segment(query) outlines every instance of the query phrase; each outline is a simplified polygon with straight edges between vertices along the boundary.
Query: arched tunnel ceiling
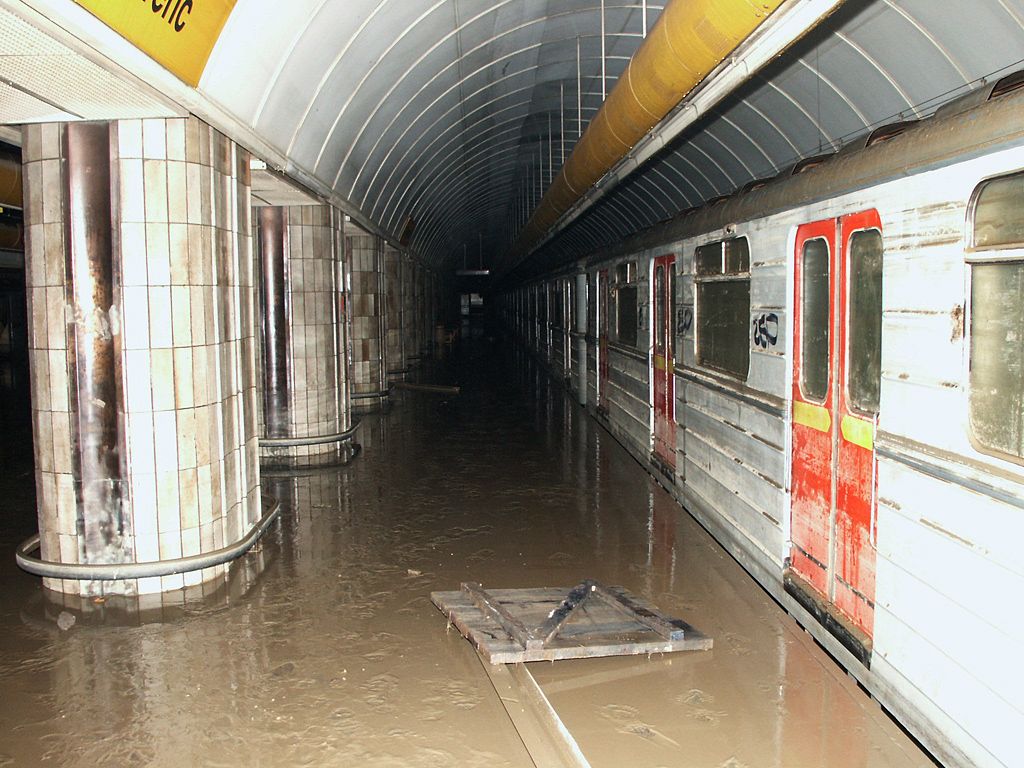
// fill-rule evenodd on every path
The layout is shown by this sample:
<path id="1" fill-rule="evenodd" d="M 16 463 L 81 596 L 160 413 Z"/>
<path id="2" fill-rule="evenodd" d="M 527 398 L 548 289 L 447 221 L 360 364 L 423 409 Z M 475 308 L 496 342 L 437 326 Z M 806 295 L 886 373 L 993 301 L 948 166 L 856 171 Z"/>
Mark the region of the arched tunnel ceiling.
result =
<path id="1" fill-rule="evenodd" d="M 239 0 L 209 61 L 199 89 L 396 237 L 409 216 L 416 222 L 410 246 L 436 267 L 489 264 L 505 253 L 559 166 L 602 103 L 601 0 L 294 0 L 285 14 L 276 0 Z M 593 208 L 538 254 L 544 264 L 606 245 L 662 219 L 775 172 L 798 159 L 828 150 L 890 120 L 920 118 L 973 85 L 1021 67 L 1024 59 L 1024 0 L 848 0 L 837 12 Z M 644 36 L 642 0 L 604 0 L 606 90 L 610 90 Z M 646 4 L 647 29 L 655 24 L 662 2 Z"/>

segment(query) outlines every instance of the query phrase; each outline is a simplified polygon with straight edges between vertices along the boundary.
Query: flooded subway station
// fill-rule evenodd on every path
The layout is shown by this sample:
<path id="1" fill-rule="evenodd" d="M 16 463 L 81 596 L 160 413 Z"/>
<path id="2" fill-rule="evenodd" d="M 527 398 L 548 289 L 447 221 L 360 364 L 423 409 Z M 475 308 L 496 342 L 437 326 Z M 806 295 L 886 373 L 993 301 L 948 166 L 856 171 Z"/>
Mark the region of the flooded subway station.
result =
<path id="1" fill-rule="evenodd" d="M 275 765 L 528 766 L 562 735 L 544 719 L 520 732 L 505 708 L 534 708 L 525 690 L 497 688 L 474 649 L 430 602 L 429 594 L 473 580 L 492 588 L 573 585 L 585 576 L 626 587 L 712 636 L 715 648 L 705 652 L 532 663 L 528 671 L 591 766 L 931 766 L 929 758 L 667 493 L 521 349 L 484 342 L 466 344 L 430 379 L 461 384 L 458 397 L 403 391 L 386 415 L 366 415 L 359 430 L 362 455 L 347 467 L 263 477 L 263 493 L 282 501 L 282 516 L 258 547 L 233 565 L 227 583 L 205 596 L 200 589 L 144 606 L 112 598 L 68 609 L 8 559 L 3 565 L 1 674 L 6 702 L 0 716 L 0 758 L 12 765 Z M 34 523 L 30 476 L 23 456 L 8 456 L 5 498 L 16 500 L 2 542 L 9 549 Z"/>
<path id="2" fill-rule="evenodd" d="M 1024 584 L 1024 76 L 1024 0 L 295 0 L 153 0 L 0 0 L 0 685 L 0 765 L 706 766 L 710 768 L 927 766 L 1017 768 L 1024 725 L 1024 615 L 1012 609 Z"/>

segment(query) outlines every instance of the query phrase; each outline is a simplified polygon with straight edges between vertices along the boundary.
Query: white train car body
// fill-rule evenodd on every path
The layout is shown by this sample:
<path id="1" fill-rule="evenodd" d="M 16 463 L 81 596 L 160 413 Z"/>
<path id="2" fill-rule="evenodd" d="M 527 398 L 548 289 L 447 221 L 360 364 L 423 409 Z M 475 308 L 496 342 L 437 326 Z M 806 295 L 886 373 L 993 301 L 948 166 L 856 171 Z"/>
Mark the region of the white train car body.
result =
<path id="1" fill-rule="evenodd" d="M 1024 195 L 1024 91 L 932 120 L 861 152 L 842 152 L 822 166 L 687 214 L 510 298 L 507 320 L 548 360 L 552 331 L 562 335 L 557 372 L 608 428 L 833 655 L 945 763 L 990 766 L 1024 765 L 1024 664 L 1024 614 L 1018 609 L 1024 587 Z M 563 297 L 551 318 L 551 292 L 540 285 L 555 286 Z M 541 323 L 533 303 L 549 298 Z"/>

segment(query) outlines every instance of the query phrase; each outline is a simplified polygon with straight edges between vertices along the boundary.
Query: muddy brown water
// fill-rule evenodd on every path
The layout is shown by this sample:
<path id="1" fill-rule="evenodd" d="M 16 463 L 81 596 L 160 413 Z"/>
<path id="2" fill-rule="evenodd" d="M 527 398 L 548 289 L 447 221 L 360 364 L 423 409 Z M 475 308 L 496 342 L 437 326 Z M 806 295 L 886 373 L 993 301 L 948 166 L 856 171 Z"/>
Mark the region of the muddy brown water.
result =
<path id="1" fill-rule="evenodd" d="M 259 549 L 235 565 L 230 583 L 209 596 L 170 597 L 162 608 L 140 611 L 112 600 L 79 613 L 47 599 L 38 580 L 16 570 L 11 550 L 34 526 L 31 466 L 22 441 L 7 440 L 0 489 L 10 510 L 0 535 L 0 691 L 0 764 L 71 766 L 528 766 L 533 764 L 472 648 L 430 603 L 429 594 L 471 580 L 492 588 L 574 585 L 586 577 L 625 586 L 715 638 L 712 652 L 532 664 L 530 669 L 592 766 L 687 766 L 715 768 L 932 766 L 930 760 L 612 439 L 521 353 L 466 346 L 449 365 L 431 371 L 430 381 L 461 384 L 459 397 L 403 391 L 388 415 L 364 417 L 360 435 L 365 451 L 350 467 L 300 476 L 264 477 L 263 489 L 283 501 L 283 515 Z M 77 620 L 65 630 L 57 624 L 63 610 Z"/>

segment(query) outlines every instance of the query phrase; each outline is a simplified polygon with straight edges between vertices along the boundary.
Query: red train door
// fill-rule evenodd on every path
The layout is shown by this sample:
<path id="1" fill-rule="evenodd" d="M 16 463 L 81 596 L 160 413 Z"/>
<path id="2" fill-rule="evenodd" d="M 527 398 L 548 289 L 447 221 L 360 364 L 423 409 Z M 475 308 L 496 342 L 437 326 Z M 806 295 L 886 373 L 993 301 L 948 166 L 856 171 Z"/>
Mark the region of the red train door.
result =
<path id="1" fill-rule="evenodd" d="M 676 447 L 676 426 L 674 416 L 673 327 L 674 310 L 673 287 L 674 255 L 657 257 L 654 262 L 653 297 L 654 316 L 653 331 L 653 352 L 651 364 L 651 373 L 653 381 L 654 416 L 654 453 L 657 458 L 671 468 L 675 469 Z"/>
<path id="2" fill-rule="evenodd" d="M 598 354 L 597 405 L 598 409 L 607 409 L 607 386 L 609 371 L 609 353 L 608 349 L 609 337 L 609 313 L 610 309 L 609 292 L 609 281 L 608 270 L 600 270 L 598 276 Z"/>
<path id="3" fill-rule="evenodd" d="M 792 442 L 791 568 L 842 615 L 845 621 L 869 639 L 873 630 L 876 487 L 877 464 L 873 443 L 878 414 L 880 384 L 882 245 L 878 212 L 869 211 L 800 226 L 795 247 L 794 354 Z"/>

